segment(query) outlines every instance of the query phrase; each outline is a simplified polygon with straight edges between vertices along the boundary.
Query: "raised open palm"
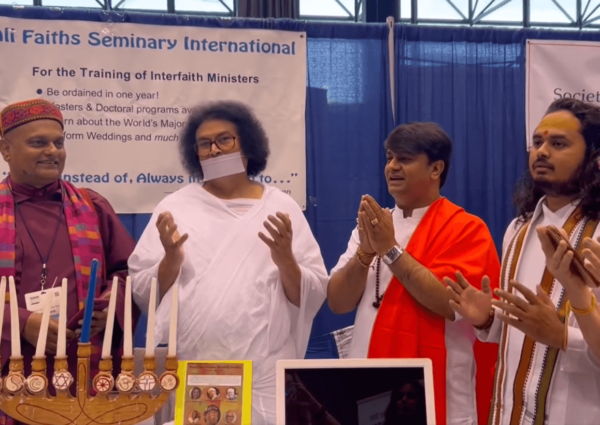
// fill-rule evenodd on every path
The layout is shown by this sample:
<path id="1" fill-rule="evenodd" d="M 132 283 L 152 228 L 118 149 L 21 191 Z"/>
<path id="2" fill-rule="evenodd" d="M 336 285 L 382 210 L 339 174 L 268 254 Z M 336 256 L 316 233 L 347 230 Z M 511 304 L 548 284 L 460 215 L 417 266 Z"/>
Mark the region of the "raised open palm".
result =
<path id="1" fill-rule="evenodd" d="M 482 290 L 477 289 L 468 282 L 460 272 L 456 272 L 457 281 L 455 282 L 448 278 L 444 278 L 450 295 L 450 305 L 453 310 L 461 316 L 476 326 L 484 325 L 489 318 L 492 307 L 492 292 L 490 286 L 490 281 L 488 277 L 484 276 L 481 283 Z"/>
<path id="2" fill-rule="evenodd" d="M 357 223 L 357 228 L 359 236 L 360 243 L 360 247 L 363 252 L 368 255 L 374 254 L 374 250 L 369 240 L 368 235 L 366 229 L 370 223 L 365 212 L 361 214 L 362 206 L 359 209 L 356 221 Z"/>
<path id="3" fill-rule="evenodd" d="M 184 257 L 183 243 L 188 239 L 188 234 L 180 235 L 177 229 L 177 226 L 171 213 L 167 211 L 160 214 L 157 220 L 156 225 L 158 229 L 161 242 L 165 250 L 165 254 L 169 257 L 171 261 L 179 266 L 183 263 Z"/>

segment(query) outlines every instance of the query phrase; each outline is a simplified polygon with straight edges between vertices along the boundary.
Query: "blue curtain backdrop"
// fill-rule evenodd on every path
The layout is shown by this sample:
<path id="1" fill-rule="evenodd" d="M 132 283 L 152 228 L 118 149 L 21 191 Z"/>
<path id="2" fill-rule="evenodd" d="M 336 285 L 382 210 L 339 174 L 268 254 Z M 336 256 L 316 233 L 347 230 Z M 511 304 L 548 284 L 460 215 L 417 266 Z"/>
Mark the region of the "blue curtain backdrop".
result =
<path id="1" fill-rule="evenodd" d="M 299 21 L 266 19 L 222 20 L 182 15 L 135 13 L 121 13 L 80 9 L 0 6 L 0 15 L 32 19 L 83 20 L 106 23 L 108 27 L 120 22 L 161 25 L 176 25 L 227 28 L 257 28 L 306 31 L 308 39 L 308 70 L 306 118 L 307 134 L 306 138 L 308 202 L 306 216 L 320 246 L 328 269 L 334 266 L 338 258 L 344 251 L 355 221 L 360 195 L 368 193 L 383 199 L 387 193 L 382 174 L 384 156 L 381 145 L 392 126 L 388 65 L 389 61 L 387 45 L 388 30 L 385 24 L 358 25 L 354 24 L 307 23 Z M 325 304 L 315 321 L 309 357 L 332 357 L 337 353 L 329 332 L 353 324 L 354 315 L 334 316 Z M 137 241 L 150 219 L 149 214 L 126 214 L 119 217 Z M 141 320 L 136 335 L 136 346 L 143 346 L 145 338 L 145 321 Z"/>
<path id="2" fill-rule="evenodd" d="M 500 249 L 504 231 L 513 214 L 512 201 L 512 189 L 525 164 L 525 147 L 524 134 L 525 118 L 524 95 L 524 38 L 512 32 L 499 30 L 448 29 L 396 26 L 396 88 L 397 122 L 422 121 L 435 121 L 453 138 L 454 148 L 448 179 L 442 193 L 449 199 L 485 221 Z"/>
<path id="3" fill-rule="evenodd" d="M 395 88 L 396 124 L 412 121 L 436 121 L 453 137 L 455 150 L 449 178 L 443 193 L 450 199 L 486 221 L 499 248 L 506 225 L 513 218 L 512 191 L 525 166 L 525 44 L 527 39 L 555 39 L 600 41 L 600 35 L 595 32 L 582 32 L 455 28 L 395 25 Z M 384 158 L 382 143 L 393 126 L 390 102 L 387 41 L 388 29 L 384 24 L 309 23 L 287 20 L 221 20 L 182 15 L 107 12 L 96 10 L 0 6 L 0 16 L 40 19 L 83 20 L 106 23 L 108 28 L 118 22 L 146 24 L 239 28 L 256 28 L 306 31 L 308 38 L 308 62 L 306 132 L 308 203 L 306 215 L 320 246 L 328 269 L 332 268 L 343 251 L 355 222 L 358 200 L 363 193 L 373 194 L 382 204 L 391 204 L 383 176 Z M 334 316 L 325 304 L 314 323 L 308 357 L 330 357 L 338 355 L 330 332 L 353 324 L 354 314 Z M 119 216 L 136 241 L 148 223 L 149 214 Z M 136 335 L 136 346 L 144 345 L 145 324 L 143 320 Z"/>
<path id="4" fill-rule="evenodd" d="M 307 136 L 308 192 L 310 202 L 306 214 L 322 252 L 328 270 L 335 266 L 339 257 L 345 250 L 352 230 L 356 225 L 356 219 L 360 197 L 367 193 L 384 200 L 388 191 L 382 172 L 385 161 L 382 145 L 387 134 L 392 128 L 391 100 L 389 88 L 387 29 L 386 25 L 361 25 L 359 30 L 354 24 L 328 26 L 329 30 L 316 34 L 309 30 L 311 25 L 307 24 L 308 38 L 308 57 Z M 337 356 L 337 351 L 330 332 L 354 324 L 354 314 L 334 315 L 325 304 L 315 320 L 307 357 L 324 357 Z"/>
<path id="5" fill-rule="evenodd" d="M 454 140 L 454 153 L 448 179 L 442 193 L 469 212 L 481 217 L 487 224 L 500 252 L 505 229 L 515 215 L 512 199 L 514 186 L 526 168 L 525 115 L 525 48 L 527 39 L 600 40 L 598 32 L 580 32 L 437 27 L 396 25 L 395 29 L 396 99 L 396 120 L 398 124 L 413 121 L 431 121 L 439 123 Z"/>

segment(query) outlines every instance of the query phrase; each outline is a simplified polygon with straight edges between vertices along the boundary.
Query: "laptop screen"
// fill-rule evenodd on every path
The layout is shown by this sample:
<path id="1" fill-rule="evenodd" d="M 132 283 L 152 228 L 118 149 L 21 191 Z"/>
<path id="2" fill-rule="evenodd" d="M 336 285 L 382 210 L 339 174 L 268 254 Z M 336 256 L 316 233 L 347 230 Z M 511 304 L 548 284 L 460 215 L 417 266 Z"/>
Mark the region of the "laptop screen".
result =
<path id="1" fill-rule="evenodd" d="M 311 424 L 344 425 L 389 425 L 393 424 L 420 425 L 435 424 L 431 361 L 427 359 L 397 359 L 383 360 L 364 359 L 360 360 L 291 360 L 279 361 L 277 365 L 277 423 L 289 425 Z"/>

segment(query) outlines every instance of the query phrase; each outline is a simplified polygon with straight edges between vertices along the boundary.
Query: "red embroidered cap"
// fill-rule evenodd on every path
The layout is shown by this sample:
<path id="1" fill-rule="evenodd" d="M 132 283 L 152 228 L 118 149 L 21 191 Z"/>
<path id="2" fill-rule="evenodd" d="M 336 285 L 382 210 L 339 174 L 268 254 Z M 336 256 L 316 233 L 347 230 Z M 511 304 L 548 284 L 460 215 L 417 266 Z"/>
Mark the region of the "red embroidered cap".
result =
<path id="1" fill-rule="evenodd" d="M 64 128 L 63 118 L 62 114 L 56 105 L 51 102 L 44 99 L 33 99 L 12 104 L 5 107 L 0 113 L 0 136 L 4 137 L 7 132 L 26 123 L 36 120 L 45 119 L 49 119 L 57 121 Z"/>

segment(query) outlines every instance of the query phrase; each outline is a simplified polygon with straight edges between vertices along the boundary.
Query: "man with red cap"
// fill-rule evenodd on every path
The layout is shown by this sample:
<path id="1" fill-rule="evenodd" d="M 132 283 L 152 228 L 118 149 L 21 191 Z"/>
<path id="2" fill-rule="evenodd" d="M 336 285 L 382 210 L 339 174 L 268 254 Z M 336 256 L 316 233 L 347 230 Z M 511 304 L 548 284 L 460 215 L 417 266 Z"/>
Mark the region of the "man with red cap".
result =
<path id="1" fill-rule="evenodd" d="M 41 99 L 36 99 L 9 105 L 0 112 L 0 153 L 9 166 L 9 175 L 0 184 L 0 276 L 14 276 L 17 292 L 22 352 L 27 377 L 30 373 L 31 360 L 34 354 L 42 317 L 36 298 L 40 299 L 41 292 L 60 287 L 63 278 L 68 278 L 67 315 L 69 319 L 82 309 L 86 298 L 92 259 L 99 259 L 97 297 L 107 297 L 113 277 L 117 276 L 120 282 L 113 339 L 113 359 L 118 352 L 123 334 L 124 280 L 127 274 L 127 261 L 134 248 L 134 243 L 107 200 L 91 190 L 79 189 L 61 178 L 66 158 L 63 117 L 59 109 L 51 102 Z M 95 312 L 91 331 L 93 351 L 92 358 L 92 373 L 96 370 L 102 343 L 102 336 L 106 323 L 106 312 Z M 1 344 L 2 374 L 6 377 L 10 352 L 10 315 L 8 307 L 5 312 Z M 72 375 L 76 376 L 77 331 L 67 330 L 69 368 Z M 56 355 L 58 327 L 57 319 L 50 319 L 46 356 Z M 0 411 L 0 425 L 17 423 L 13 419 L 6 417 Z M 47 364 L 47 373 L 51 383 L 54 361 L 50 358 Z"/>

